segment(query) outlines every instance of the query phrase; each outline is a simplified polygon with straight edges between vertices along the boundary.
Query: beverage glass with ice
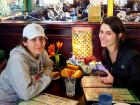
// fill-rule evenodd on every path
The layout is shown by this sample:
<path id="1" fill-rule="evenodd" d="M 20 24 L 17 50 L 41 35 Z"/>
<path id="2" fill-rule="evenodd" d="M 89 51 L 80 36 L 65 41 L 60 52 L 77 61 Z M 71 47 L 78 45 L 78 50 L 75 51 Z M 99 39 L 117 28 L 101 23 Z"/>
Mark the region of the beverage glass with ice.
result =
<path id="1" fill-rule="evenodd" d="M 76 82 L 76 78 L 65 78 L 65 82 L 66 90 L 66 95 L 69 97 L 71 97 L 75 95 L 75 88 Z"/>

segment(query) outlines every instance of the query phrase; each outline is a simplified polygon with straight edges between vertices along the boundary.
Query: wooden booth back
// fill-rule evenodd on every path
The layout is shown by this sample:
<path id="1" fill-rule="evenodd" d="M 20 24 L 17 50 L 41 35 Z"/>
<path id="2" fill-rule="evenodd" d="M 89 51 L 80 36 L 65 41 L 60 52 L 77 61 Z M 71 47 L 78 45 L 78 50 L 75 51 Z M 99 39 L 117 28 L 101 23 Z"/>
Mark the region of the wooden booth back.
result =
<path id="1" fill-rule="evenodd" d="M 99 61 L 101 58 L 101 49 L 100 42 L 98 37 L 100 25 L 100 23 L 96 23 L 78 22 L 57 22 L 45 23 L 41 22 L 38 24 L 41 24 L 45 30 L 46 36 L 48 37 L 48 41 L 47 45 L 51 43 L 55 43 L 57 41 L 63 41 L 64 44 L 61 50 L 60 49 L 60 53 L 64 54 L 67 58 L 71 57 L 72 47 L 72 27 L 92 27 L 92 36 L 93 50 L 93 54 Z M 1 21 L 0 24 L 0 48 L 4 50 L 8 58 L 10 50 L 16 46 L 20 41 L 21 36 L 22 38 L 22 32 L 25 25 L 29 23 L 24 22 L 20 22 L 8 21 L 9 22 Z M 124 23 L 126 30 L 128 44 L 132 45 L 134 47 L 138 50 L 140 51 L 140 23 Z M 46 48 L 47 50 L 47 47 Z"/>

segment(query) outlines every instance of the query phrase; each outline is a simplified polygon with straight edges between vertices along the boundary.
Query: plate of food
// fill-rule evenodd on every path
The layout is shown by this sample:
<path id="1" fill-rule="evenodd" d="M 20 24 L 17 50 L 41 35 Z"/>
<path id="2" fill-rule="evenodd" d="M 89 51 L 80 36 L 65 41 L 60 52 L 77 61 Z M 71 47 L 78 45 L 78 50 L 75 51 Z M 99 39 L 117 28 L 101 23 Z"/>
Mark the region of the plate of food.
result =
<path id="1" fill-rule="evenodd" d="M 60 76 L 63 78 L 68 78 L 66 77 L 73 78 L 81 78 L 83 76 L 83 72 L 80 68 L 80 67 L 75 65 L 69 64 L 67 64 L 67 66 L 62 68 L 60 71 Z"/>
<path id="2" fill-rule="evenodd" d="M 56 80 L 60 79 L 60 75 L 58 71 L 53 71 L 52 74 L 52 80 Z"/>

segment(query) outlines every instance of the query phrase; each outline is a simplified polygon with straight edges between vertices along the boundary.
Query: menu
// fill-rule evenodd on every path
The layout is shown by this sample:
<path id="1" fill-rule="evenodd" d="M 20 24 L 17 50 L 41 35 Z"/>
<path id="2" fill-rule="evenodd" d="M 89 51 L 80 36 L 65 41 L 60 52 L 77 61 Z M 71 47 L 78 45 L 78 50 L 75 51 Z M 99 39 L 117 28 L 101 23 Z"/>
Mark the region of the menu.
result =
<path id="1" fill-rule="evenodd" d="M 83 88 L 85 95 L 87 101 L 98 101 L 98 95 L 101 93 L 108 93 L 112 95 L 113 97 L 113 101 L 116 102 L 127 102 L 132 103 L 139 102 L 137 98 L 131 94 L 133 93 L 128 90 L 129 89 L 123 88 Z"/>
<path id="2" fill-rule="evenodd" d="M 28 101 L 24 101 L 18 104 L 21 105 L 77 105 L 78 103 L 78 101 L 73 100 L 69 99 L 54 95 L 48 94 L 44 94 L 40 95 Z"/>
<path id="3" fill-rule="evenodd" d="M 107 84 L 106 86 L 105 84 L 101 82 L 97 76 L 84 76 L 81 81 L 81 85 L 82 85 L 86 100 L 89 101 L 98 101 L 98 97 L 100 93 L 108 93 L 112 95 L 113 99 L 113 103 L 119 102 L 134 103 L 140 103 L 140 102 L 136 96 L 131 92 L 133 91 L 131 91 L 126 88 L 114 88 L 110 85 Z"/>
<path id="4" fill-rule="evenodd" d="M 97 77 L 99 76 L 84 76 L 81 80 L 82 87 L 112 87 L 112 84 L 105 84 Z"/>

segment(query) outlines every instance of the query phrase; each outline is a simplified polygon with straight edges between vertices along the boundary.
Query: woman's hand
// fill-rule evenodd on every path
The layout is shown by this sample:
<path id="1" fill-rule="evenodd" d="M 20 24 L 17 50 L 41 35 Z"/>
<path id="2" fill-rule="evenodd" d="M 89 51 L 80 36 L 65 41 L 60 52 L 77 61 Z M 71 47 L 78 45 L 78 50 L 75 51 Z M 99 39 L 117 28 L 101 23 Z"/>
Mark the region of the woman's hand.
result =
<path id="1" fill-rule="evenodd" d="M 105 70 L 105 72 L 109 75 L 105 77 L 99 77 L 103 83 L 109 84 L 113 84 L 114 78 L 108 70 Z"/>
<path id="2" fill-rule="evenodd" d="M 48 76 L 52 77 L 52 70 L 45 70 L 43 73 Z"/>

